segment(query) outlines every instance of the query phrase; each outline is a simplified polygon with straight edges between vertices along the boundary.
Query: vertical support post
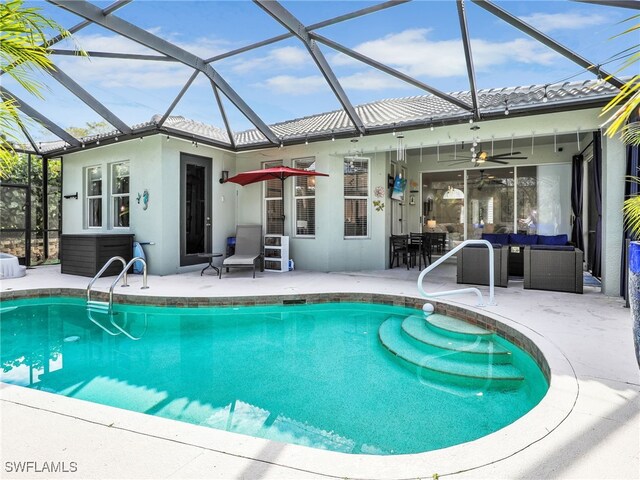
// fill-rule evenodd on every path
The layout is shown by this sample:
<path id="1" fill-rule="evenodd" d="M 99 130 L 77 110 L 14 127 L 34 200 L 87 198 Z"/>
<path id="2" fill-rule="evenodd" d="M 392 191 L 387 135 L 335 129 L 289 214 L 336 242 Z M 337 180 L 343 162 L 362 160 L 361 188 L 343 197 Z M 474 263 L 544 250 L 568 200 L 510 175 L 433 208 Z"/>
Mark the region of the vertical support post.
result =
<path id="1" fill-rule="evenodd" d="M 49 159 L 41 156 L 42 166 L 42 178 L 43 216 L 43 250 L 45 263 L 49 256 L 49 208 L 48 185 L 48 165 Z"/>
<path id="2" fill-rule="evenodd" d="M 26 197 L 25 227 L 24 233 L 25 237 L 25 266 L 31 266 L 31 229 L 32 183 L 32 154 L 27 154 L 27 185 L 28 187 Z"/>

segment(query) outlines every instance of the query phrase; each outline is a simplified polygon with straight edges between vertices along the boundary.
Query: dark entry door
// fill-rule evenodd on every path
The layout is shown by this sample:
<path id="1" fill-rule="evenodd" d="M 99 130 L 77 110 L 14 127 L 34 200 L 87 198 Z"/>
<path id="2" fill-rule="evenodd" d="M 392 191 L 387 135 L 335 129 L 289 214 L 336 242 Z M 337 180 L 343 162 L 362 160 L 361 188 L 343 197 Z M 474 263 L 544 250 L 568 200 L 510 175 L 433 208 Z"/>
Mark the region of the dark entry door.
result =
<path id="1" fill-rule="evenodd" d="M 211 199 L 211 182 L 212 160 L 208 158 L 182 153 L 180 169 L 180 266 L 191 265 L 206 262 L 198 253 L 211 252 L 212 224 Z"/>

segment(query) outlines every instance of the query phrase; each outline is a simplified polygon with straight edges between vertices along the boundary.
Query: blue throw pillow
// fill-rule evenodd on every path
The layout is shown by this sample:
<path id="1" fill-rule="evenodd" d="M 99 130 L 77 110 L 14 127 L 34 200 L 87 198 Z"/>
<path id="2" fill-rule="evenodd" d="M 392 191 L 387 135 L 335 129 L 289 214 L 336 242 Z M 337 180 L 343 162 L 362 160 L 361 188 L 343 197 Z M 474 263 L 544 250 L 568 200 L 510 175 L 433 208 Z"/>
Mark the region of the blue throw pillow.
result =
<path id="1" fill-rule="evenodd" d="M 513 234 L 509 234 L 509 243 L 516 245 L 532 245 L 537 244 L 538 239 L 538 235 L 531 235 L 515 234 L 511 233 Z"/>
<path id="2" fill-rule="evenodd" d="M 568 241 L 568 236 L 565 234 L 558 235 L 538 235 L 538 244 L 543 245 L 567 245 Z"/>
<path id="3" fill-rule="evenodd" d="M 483 233 L 481 238 L 488 241 L 493 244 L 498 244 L 505 245 L 509 243 L 509 234 L 508 234 Z"/>

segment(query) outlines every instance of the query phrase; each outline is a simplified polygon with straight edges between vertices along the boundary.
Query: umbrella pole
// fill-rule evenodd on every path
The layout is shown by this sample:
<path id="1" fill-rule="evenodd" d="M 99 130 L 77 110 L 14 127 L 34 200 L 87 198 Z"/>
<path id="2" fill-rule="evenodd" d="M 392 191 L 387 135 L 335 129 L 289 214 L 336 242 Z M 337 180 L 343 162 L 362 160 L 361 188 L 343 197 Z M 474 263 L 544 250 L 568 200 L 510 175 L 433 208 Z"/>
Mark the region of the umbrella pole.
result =
<path id="1" fill-rule="evenodd" d="M 285 209 L 285 195 L 284 180 L 285 180 L 284 176 L 281 176 L 282 196 L 282 207 L 283 209 L 281 217 L 282 223 L 282 236 L 286 235 L 285 234 L 285 213 L 284 215 Z"/>

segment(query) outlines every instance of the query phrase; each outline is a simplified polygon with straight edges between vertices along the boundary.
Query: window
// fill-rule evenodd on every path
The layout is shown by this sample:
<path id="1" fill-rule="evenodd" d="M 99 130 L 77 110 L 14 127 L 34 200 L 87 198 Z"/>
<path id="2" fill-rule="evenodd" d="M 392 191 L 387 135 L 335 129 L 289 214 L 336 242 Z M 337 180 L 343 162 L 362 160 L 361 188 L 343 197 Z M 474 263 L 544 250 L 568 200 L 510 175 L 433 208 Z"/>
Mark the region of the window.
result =
<path id="1" fill-rule="evenodd" d="M 129 175 L 129 162 L 119 162 L 111 165 L 111 171 L 112 185 L 111 190 L 112 220 L 114 228 L 128 228 L 130 225 L 129 202 L 130 198 Z"/>
<path id="2" fill-rule="evenodd" d="M 265 221 L 266 229 L 266 234 L 275 234 L 284 235 L 283 224 L 283 218 L 284 212 L 283 208 L 282 183 L 279 179 L 264 181 L 264 210 L 266 217 Z M 263 168 L 270 168 L 282 165 L 282 161 L 263 162 Z"/>
<path id="3" fill-rule="evenodd" d="M 102 227 L 102 168 L 98 166 L 86 168 L 86 197 L 87 201 L 86 205 L 87 211 L 87 228 L 98 228 Z"/>
<path id="4" fill-rule="evenodd" d="M 316 178 L 313 176 L 296 176 L 294 185 L 295 207 L 295 227 L 296 236 L 311 237 L 315 237 L 315 192 Z M 293 164 L 294 168 L 311 171 L 315 171 L 315 158 L 294 159 Z"/>
<path id="5" fill-rule="evenodd" d="M 344 163 L 344 236 L 348 238 L 351 237 L 368 237 L 369 193 L 369 159 L 360 157 L 345 157 Z"/>

